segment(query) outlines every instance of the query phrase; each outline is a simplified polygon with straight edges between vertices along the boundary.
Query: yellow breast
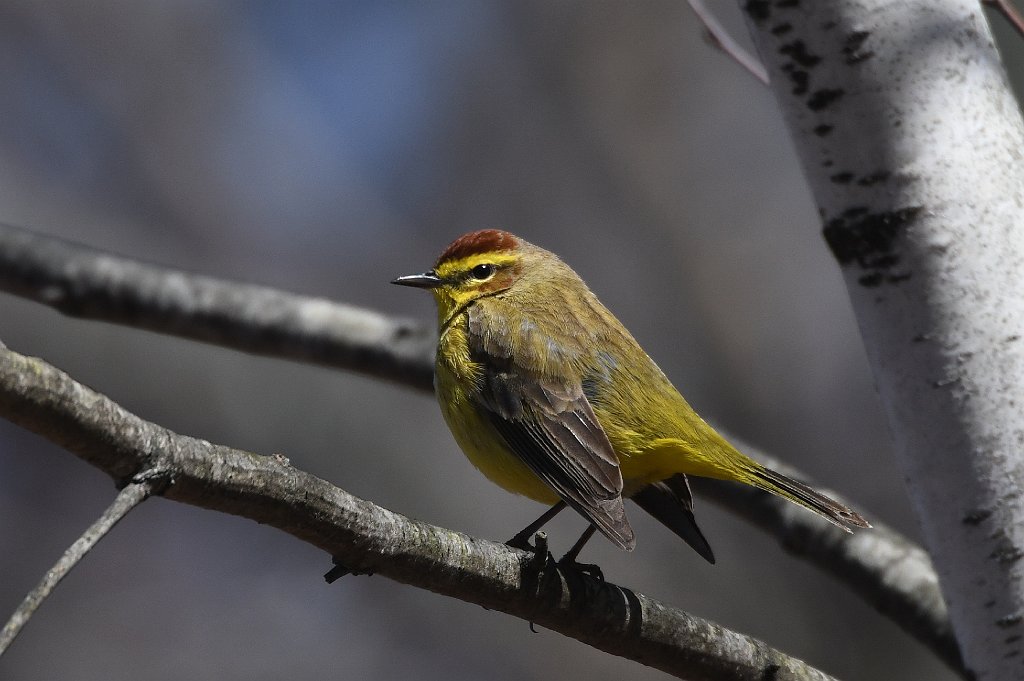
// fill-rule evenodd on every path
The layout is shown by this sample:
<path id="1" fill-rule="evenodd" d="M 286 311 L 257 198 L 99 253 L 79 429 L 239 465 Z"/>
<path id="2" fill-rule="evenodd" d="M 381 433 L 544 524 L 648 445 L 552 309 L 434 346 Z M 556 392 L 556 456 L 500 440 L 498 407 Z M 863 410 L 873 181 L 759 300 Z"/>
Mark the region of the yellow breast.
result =
<path id="1" fill-rule="evenodd" d="M 560 498 L 507 448 L 487 418 L 471 401 L 471 390 L 481 378 L 480 366 L 470 360 L 466 332 L 466 319 L 464 314 L 447 326 L 438 344 L 435 378 L 435 391 L 444 417 L 456 441 L 467 457 L 488 479 L 510 492 L 522 495 L 545 504 L 555 504 Z"/>

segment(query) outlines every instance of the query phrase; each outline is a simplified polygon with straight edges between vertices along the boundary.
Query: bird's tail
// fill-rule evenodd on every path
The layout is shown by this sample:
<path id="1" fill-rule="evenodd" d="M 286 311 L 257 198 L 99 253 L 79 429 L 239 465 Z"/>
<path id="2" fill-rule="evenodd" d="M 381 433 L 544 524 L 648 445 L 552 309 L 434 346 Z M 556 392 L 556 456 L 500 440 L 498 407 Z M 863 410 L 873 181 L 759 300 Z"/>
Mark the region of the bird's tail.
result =
<path id="1" fill-rule="evenodd" d="M 852 532 L 851 527 L 868 528 L 872 526 L 861 515 L 844 505 L 816 491 L 807 485 L 755 463 L 756 467 L 749 471 L 751 478 L 746 482 L 758 488 L 782 497 L 809 509 L 846 531 Z"/>
<path id="2" fill-rule="evenodd" d="M 693 512 L 693 499 L 686 476 L 680 473 L 663 481 L 646 486 L 631 497 L 634 502 L 684 540 L 700 555 L 710 563 L 715 564 L 715 558 L 711 548 L 696 522 Z"/>

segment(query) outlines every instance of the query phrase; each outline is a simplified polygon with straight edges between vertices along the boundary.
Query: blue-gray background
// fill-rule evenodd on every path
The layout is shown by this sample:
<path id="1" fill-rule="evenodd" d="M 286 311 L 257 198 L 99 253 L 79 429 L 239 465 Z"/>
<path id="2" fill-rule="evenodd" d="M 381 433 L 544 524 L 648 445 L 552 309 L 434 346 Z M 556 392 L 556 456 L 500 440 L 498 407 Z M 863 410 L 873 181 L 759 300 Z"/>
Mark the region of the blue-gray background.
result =
<path id="1" fill-rule="evenodd" d="M 849 495 L 870 515 L 917 536 L 838 270 L 821 238 L 817 216 L 769 91 L 706 43 L 684 2 L 655 2 L 43 2 L 0 2 L 0 220 L 153 262 L 330 298 L 433 322 L 430 296 L 386 284 L 396 275 L 425 270 L 448 241 L 471 228 L 503 227 L 558 253 L 578 270 L 704 415 Z M 4 680 L 351 679 L 660 679 L 663 675 L 504 615 L 376 578 L 350 577 L 328 588 L 321 579 L 330 558 L 276 529 L 155 498 L 133 513 L 64 581 L 0 662 Z M 267 454 L 282 452 L 298 466 L 396 511 L 482 537 L 506 539 L 541 510 L 490 485 L 460 456 L 431 398 L 359 376 L 257 357 L 117 326 L 68 319 L 38 305 L 0 294 L 0 339 L 19 352 L 41 356 L 136 413 L 180 432 Z M 706 503 L 698 513 L 720 561 L 711 567 L 657 524 L 634 513 L 639 548 L 629 556 L 596 539 L 586 551 L 609 578 L 754 636 L 850 680 L 952 678 L 921 647 L 829 578 L 785 554 L 773 541 Z M 0 620 L 113 497 L 107 477 L 39 438 L 0 421 Z M 583 524 L 567 515 L 550 528 L 556 551 L 567 547 Z M 715 3 L 732 32 L 745 41 L 745 28 L 733 3 Z"/>

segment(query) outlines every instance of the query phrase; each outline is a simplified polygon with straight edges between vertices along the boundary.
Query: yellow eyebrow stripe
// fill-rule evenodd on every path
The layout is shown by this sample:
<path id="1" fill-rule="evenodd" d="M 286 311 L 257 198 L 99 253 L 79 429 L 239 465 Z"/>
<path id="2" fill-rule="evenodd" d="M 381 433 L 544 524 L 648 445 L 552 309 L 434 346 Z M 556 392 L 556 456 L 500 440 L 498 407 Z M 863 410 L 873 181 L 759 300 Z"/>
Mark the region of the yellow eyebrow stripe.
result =
<path id="1" fill-rule="evenodd" d="M 492 264 L 499 267 L 515 263 L 518 259 L 517 257 L 512 255 L 499 253 L 481 253 L 442 263 L 435 270 L 436 274 L 443 279 L 452 274 L 462 272 L 467 272 L 477 265 L 484 264 Z"/>

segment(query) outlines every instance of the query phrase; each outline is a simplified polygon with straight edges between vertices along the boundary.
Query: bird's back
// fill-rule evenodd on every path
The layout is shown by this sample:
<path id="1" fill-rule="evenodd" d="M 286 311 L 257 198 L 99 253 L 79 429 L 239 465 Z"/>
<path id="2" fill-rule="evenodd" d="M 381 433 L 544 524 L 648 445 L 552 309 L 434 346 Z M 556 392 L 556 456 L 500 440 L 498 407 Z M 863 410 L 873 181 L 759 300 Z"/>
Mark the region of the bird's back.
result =
<path id="1" fill-rule="evenodd" d="M 524 330 L 515 354 L 524 362 L 533 362 L 539 370 L 569 372 L 566 381 L 579 381 L 619 459 L 628 493 L 645 485 L 681 473 L 736 480 L 749 459 L 734 448 L 694 411 L 656 363 L 649 357 L 632 335 L 580 280 L 580 287 L 560 288 L 542 301 L 528 292 L 482 303 L 497 307 Z"/>

